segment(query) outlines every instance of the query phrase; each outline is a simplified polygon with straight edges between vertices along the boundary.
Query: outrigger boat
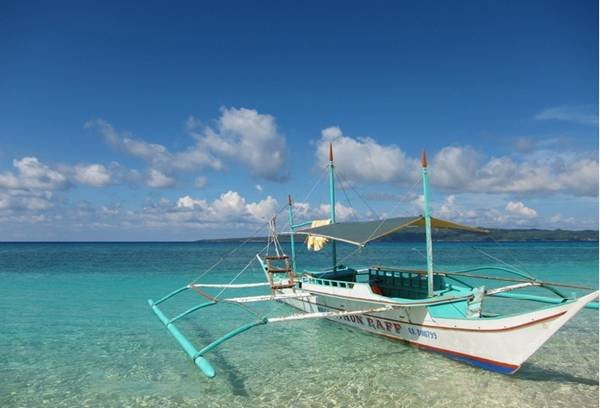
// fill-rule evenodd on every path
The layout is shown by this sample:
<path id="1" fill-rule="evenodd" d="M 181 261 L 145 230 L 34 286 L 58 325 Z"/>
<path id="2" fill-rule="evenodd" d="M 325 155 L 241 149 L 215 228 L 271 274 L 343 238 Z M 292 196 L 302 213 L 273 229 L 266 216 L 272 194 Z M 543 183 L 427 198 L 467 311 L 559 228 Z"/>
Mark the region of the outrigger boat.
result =
<path id="1" fill-rule="evenodd" d="M 598 291 L 578 285 L 541 281 L 524 272 L 498 266 L 473 268 L 469 270 L 449 272 L 433 270 L 432 228 L 454 229 L 486 234 L 485 230 L 435 218 L 430 215 L 427 155 L 422 155 L 423 215 L 364 222 L 336 222 L 335 169 L 331 145 L 328 166 L 330 202 L 330 218 L 325 225 L 314 226 L 307 222 L 295 225 L 291 196 L 288 201 L 288 214 L 290 229 L 290 258 L 283 250 L 278 240 L 274 220 L 270 224 L 269 242 L 276 253 L 260 253 L 255 256 L 265 274 L 265 281 L 241 284 L 234 283 L 246 267 L 229 283 L 204 283 L 192 282 L 155 301 L 148 301 L 153 311 L 201 371 L 208 377 L 214 377 L 216 372 L 205 356 L 224 342 L 257 326 L 308 319 L 327 319 L 375 334 L 404 341 L 423 349 L 441 353 L 453 359 L 505 374 L 512 374 L 556 332 L 583 308 L 598 309 Z M 336 242 L 363 247 L 370 242 L 404 229 L 425 227 L 426 270 L 406 269 L 376 265 L 361 270 L 337 264 Z M 264 317 L 240 326 L 198 350 L 176 326 L 176 322 L 197 311 L 224 303 L 246 307 L 253 302 L 282 302 L 300 311 L 290 315 L 275 317 Z M 300 273 L 296 267 L 295 240 L 298 235 L 307 236 L 309 240 L 331 240 L 332 267 L 325 271 Z M 537 310 L 506 314 L 492 314 L 484 311 L 482 306 L 486 299 L 513 299 L 530 301 L 545 304 Z M 160 304 L 189 289 L 204 297 L 205 301 L 170 319 L 159 308 Z M 221 297 L 225 290 L 232 288 L 241 289 L 267 287 L 270 293 L 256 296 Z M 509 282 L 506 286 L 488 288 L 467 283 L 471 279 Z M 551 292 L 552 296 L 540 296 L 518 291 L 527 288 L 541 288 Z M 591 291 L 585 296 L 565 295 L 559 287 Z M 479 275 L 481 270 L 500 271 L 510 276 Z M 212 288 L 221 289 L 217 296 L 206 293 Z"/>

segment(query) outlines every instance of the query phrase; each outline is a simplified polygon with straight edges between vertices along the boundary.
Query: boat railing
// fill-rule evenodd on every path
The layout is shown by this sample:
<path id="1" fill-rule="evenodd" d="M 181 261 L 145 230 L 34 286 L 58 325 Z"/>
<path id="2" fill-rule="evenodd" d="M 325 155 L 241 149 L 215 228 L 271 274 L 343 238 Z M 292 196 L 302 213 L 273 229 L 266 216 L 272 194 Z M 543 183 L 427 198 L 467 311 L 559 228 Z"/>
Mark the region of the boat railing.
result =
<path id="1" fill-rule="evenodd" d="M 461 276 L 461 277 L 520 283 L 527 282 L 535 283 L 538 286 L 547 288 L 554 287 L 559 287 L 586 290 L 596 290 L 593 288 L 581 285 L 568 284 L 557 282 L 542 281 L 519 272 L 504 267 L 488 266 L 479 267 L 457 271 L 434 271 L 433 274 L 445 277 Z M 405 272 L 422 275 L 426 275 L 428 271 L 416 269 L 388 267 L 376 265 L 369 268 L 373 270 L 391 272 Z M 524 278 L 516 278 L 497 276 L 472 274 L 471 272 L 481 271 L 482 270 L 499 271 L 517 275 Z"/>
<path id="2" fill-rule="evenodd" d="M 336 280 L 327 279 L 311 277 L 303 277 L 303 281 L 311 284 L 315 284 L 323 286 L 337 287 L 350 289 L 354 288 L 355 282 L 340 281 Z"/>
<path id="3" fill-rule="evenodd" d="M 475 287 L 465 282 L 463 278 L 479 279 L 508 282 L 513 283 L 507 286 L 487 290 L 486 295 L 545 303 L 558 304 L 572 300 L 576 297 L 573 293 L 570 297 L 556 288 L 564 288 L 577 289 L 587 291 L 592 291 L 597 289 L 581 285 L 566 284 L 557 282 L 542 281 L 535 278 L 517 271 L 502 267 L 490 266 L 485 266 L 451 272 L 441 271 L 434 271 L 434 276 L 439 276 L 451 279 L 460 283 L 472 289 Z M 369 268 L 370 270 L 379 271 L 386 273 L 409 273 L 419 275 L 426 275 L 427 271 L 424 270 L 401 268 L 388 267 L 377 265 Z M 512 293 L 516 290 L 528 287 L 536 287 L 550 291 L 558 297 L 539 296 L 523 293 Z M 482 271 L 486 270 L 503 272 L 517 276 L 516 278 L 512 277 L 507 277 L 473 274 L 472 272 Z M 598 310 L 598 301 L 586 304 L 585 308 Z"/>

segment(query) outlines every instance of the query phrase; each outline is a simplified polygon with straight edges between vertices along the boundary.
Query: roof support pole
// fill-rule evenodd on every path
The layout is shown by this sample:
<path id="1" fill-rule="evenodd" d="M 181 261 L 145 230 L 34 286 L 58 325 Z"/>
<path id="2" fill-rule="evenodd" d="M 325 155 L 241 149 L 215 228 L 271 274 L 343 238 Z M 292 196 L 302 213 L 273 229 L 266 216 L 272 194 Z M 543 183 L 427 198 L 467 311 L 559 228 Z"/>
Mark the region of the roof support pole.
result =
<path id="1" fill-rule="evenodd" d="M 335 197 L 335 177 L 333 155 L 333 150 L 331 142 L 329 145 L 329 182 L 330 204 L 330 213 L 331 223 L 336 223 L 335 214 L 335 206 L 336 202 Z M 332 252 L 333 270 L 335 273 L 337 265 L 336 242 L 335 240 L 332 240 Z"/>
<path id="2" fill-rule="evenodd" d="M 429 184 L 426 153 L 424 150 L 421 157 L 423 190 L 424 202 L 423 215 L 425 219 L 426 243 L 427 274 L 428 297 L 432 297 L 434 293 L 433 290 L 433 257 L 432 250 L 431 227 L 431 220 L 429 202 Z"/>
<path id="3" fill-rule="evenodd" d="M 291 255 L 292 261 L 292 270 L 296 273 L 296 268 L 295 247 L 295 238 L 294 227 L 293 210 L 293 206 L 292 199 L 291 195 L 288 195 L 288 216 L 291 233 L 290 236 Z"/>

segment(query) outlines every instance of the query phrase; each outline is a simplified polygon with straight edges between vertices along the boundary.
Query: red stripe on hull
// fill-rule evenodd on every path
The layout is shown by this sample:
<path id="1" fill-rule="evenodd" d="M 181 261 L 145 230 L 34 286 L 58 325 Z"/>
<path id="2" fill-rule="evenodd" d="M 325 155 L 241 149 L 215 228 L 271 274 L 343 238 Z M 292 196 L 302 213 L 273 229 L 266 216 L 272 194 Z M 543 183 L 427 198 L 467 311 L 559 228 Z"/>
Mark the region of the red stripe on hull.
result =
<path id="1" fill-rule="evenodd" d="M 483 358 L 463 353 L 458 352 L 435 347 L 422 344 L 418 343 L 408 340 L 405 341 L 412 344 L 420 348 L 427 350 L 448 354 L 473 360 L 492 365 L 504 367 L 511 369 L 515 371 L 520 368 L 520 365 L 516 365 Z"/>

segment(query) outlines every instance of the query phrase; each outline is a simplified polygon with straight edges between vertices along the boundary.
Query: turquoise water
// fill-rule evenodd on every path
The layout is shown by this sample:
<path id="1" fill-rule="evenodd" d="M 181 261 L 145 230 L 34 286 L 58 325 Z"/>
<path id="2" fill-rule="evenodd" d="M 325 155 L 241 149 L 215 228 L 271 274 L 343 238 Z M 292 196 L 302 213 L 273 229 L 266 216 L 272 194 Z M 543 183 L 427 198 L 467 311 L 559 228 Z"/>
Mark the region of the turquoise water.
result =
<path id="1" fill-rule="evenodd" d="M 151 311 L 145 300 L 158 298 L 176 288 L 184 285 L 238 245 L 235 244 L 171 243 L 0 244 L 0 407 L 77 406 L 194 406 L 209 407 L 296 406 L 357 407 L 388 406 L 598 406 L 598 311 L 583 310 L 538 351 L 516 375 L 508 377 L 478 369 L 399 343 L 355 331 L 328 321 L 303 321 L 275 326 L 262 326 L 232 340 L 207 355 L 218 375 L 209 381 L 195 367 Z M 505 260 L 543 279 L 598 286 L 598 245 L 594 243 L 547 243 L 479 244 L 437 244 L 434 255 L 439 269 L 454 270 L 482 264 L 501 265 L 471 247 L 475 246 L 490 255 Z M 255 317 L 238 308 L 226 305 L 205 309 L 177 325 L 196 346 L 202 345 Z M 422 244 L 375 244 L 353 259 L 363 265 L 378 263 L 397 266 L 423 267 Z M 251 244 L 240 249 L 202 281 L 228 282 L 262 246 Z M 163 306 L 165 313 L 171 317 L 200 300 L 190 292 Z M 286 305 L 256 305 L 257 314 L 284 315 L 292 312 Z M 238 280 L 248 282 L 263 279 L 255 264 Z M 323 267 L 329 264 L 326 254 L 312 256 L 310 266 Z M 303 250 L 298 259 L 307 260 Z"/>

